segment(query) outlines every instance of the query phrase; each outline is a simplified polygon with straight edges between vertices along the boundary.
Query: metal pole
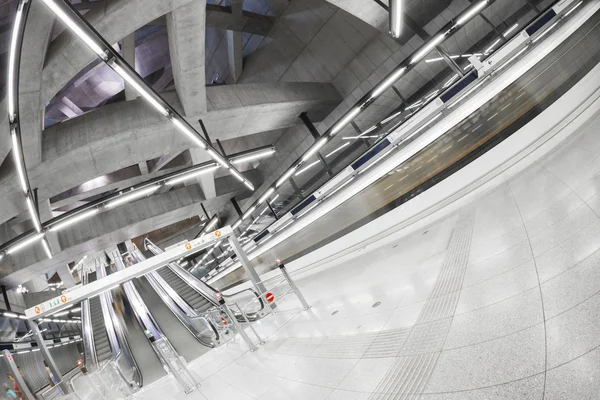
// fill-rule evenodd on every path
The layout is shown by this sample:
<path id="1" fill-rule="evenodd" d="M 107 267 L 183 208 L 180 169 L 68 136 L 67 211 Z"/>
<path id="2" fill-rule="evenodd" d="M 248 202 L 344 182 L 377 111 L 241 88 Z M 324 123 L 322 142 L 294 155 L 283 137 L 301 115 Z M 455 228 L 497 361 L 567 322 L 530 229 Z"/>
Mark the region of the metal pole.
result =
<path id="1" fill-rule="evenodd" d="M 219 301 L 220 305 L 234 325 L 240 334 L 243 339 L 247 344 L 252 352 L 257 350 L 257 347 L 248 336 L 231 311 L 228 306 L 222 298 Z"/>
<path id="2" fill-rule="evenodd" d="M 229 242 L 243 267 L 245 271 L 254 285 L 260 292 L 263 299 L 266 292 L 266 289 L 264 285 L 260 280 L 260 278 L 251 264 L 239 242 L 233 233 L 228 238 Z"/>
<path id="3" fill-rule="evenodd" d="M 254 327 L 250 322 L 247 317 L 245 312 L 242 309 L 236 301 L 235 303 L 234 303 L 242 315 L 244 319 L 247 324 L 251 329 L 261 345 L 265 343 L 264 340 L 263 341 Z"/>
<path id="4" fill-rule="evenodd" d="M 290 276 L 286 269 L 284 264 L 281 260 L 277 260 L 280 270 L 290 286 L 298 298 L 302 305 L 304 310 L 308 310 L 310 307 L 306 300 Z"/>
<path id="5" fill-rule="evenodd" d="M 67 394 L 72 392 L 68 385 L 63 381 L 63 377 L 47 347 L 45 343 L 42 335 L 39 329 L 36 321 L 32 320 L 28 320 L 27 322 L 30 330 L 32 331 L 34 337 L 37 344 L 40 349 L 42 355 L 54 377 L 58 382 L 58 384 L 63 393 Z"/>
<path id="6" fill-rule="evenodd" d="M 3 350 L 4 357 L 8 362 L 9 368 L 14 379 L 20 391 L 23 395 L 23 398 L 27 400 L 35 400 L 34 396 L 29 389 L 24 379 L 21 375 L 12 355 L 8 350 Z"/>
<path id="7" fill-rule="evenodd" d="M 2 291 L 3 298 L 5 303 L 5 306 L 7 311 L 11 311 L 11 309 L 9 301 L 7 294 L 6 287 L 5 285 L 1 285 L 0 287 Z"/>

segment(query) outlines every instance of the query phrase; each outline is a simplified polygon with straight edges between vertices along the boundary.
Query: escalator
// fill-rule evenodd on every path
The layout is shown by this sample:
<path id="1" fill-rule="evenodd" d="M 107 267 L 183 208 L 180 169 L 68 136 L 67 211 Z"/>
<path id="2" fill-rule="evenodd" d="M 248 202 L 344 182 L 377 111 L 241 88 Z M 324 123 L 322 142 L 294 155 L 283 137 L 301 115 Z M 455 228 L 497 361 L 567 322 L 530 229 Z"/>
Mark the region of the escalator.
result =
<path id="1" fill-rule="evenodd" d="M 97 360 L 100 365 L 102 365 L 112 357 L 112 351 L 109 340 L 105 324 L 99 297 L 96 297 L 89 299 L 91 320 L 94 346 Z"/>
<path id="2" fill-rule="evenodd" d="M 199 311 L 203 311 L 212 307 L 218 305 L 217 296 L 220 292 L 177 264 L 176 262 L 172 262 L 158 270 L 159 275 L 184 298 L 186 302 Z M 252 289 L 246 289 L 232 295 L 222 295 L 225 301 L 229 304 L 238 303 L 244 310 L 249 321 L 255 321 L 266 315 L 265 303 L 260 295 Z M 144 241 L 145 249 L 155 255 L 163 253 L 164 252 L 147 238 Z M 232 309 L 234 315 L 239 322 L 246 322 L 244 317 L 238 310 Z"/>

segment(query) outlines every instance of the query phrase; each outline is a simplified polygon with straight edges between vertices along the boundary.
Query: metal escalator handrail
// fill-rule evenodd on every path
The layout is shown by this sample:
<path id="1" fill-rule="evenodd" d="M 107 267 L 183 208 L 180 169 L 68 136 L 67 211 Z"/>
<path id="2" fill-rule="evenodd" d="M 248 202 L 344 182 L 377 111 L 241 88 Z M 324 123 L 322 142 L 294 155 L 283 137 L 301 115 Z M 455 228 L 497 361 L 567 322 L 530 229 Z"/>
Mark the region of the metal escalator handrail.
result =
<path id="1" fill-rule="evenodd" d="M 205 317 L 198 315 L 194 309 L 177 294 L 167 282 L 155 271 L 146 274 L 148 281 L 155 291 L 167 306 L 193 336 L 204 346 L 214 348 L 216 345 L 213 340 L 219 341 L 219 335 L 215 327 Z M 202 321 L 213 334 L 211 341 L 207 342 L 205 340 L 206 335 L 202 335 L 194 324 L 193 319 Z M 133 248 L 130 252 L 136 262 L 140 262 L 146 259 L 137 248 Z"/>
<path id="2" fill-rule="evenodd" d="M 115 358 L 121 353 L 133 371 L 133 379 L 139 388 L 143 385 L 143 377 L 130 349 L 128 341 L 120 320 L 117 316 L 113 306 L 112 292 L 110 290 L 100 294 L 99 298 L 100 300 L 105 323 L 105 328 L 109 337 L 109 341 Z M 106 276 L 106 271 L 99 261 L 100 260 L 96 260 L 97 280 Z M 113 347 L 112 339 L 118 347 Z"/>
<path id="3" fill-rule="evenodd" d="M 99 364 L 95 347 L 92 323 L 91 322 L 91 312 L 89 298 L 87 298 L 80 302 L 81 310 L 82 334 L 84 353 L 84 363 L 87 369 L 93 372 L 99 368 Z M 89 280 L 88 275 L 89 271 L 82 269 L 82 285 L 87 285 Z"/>
<path id="4" fill-rule="evenodd" d="M 167 265 L 170 269 L 186 283 L 215 306 L 219 306 L 216 294 L 220 292 L 208 284 L 202 281 L 188 271 L 184 269 L 175 262 L 172 262 Z M 249 289 L 244 289 L 232 295 L 223 295 L 226 299 L 236 295 L 245 291 L 248 291 L 254 295 L 259 301 L 260 309 L 255 312 L 245 314 L 252 320 L 258 319 L 259 313 L 265 308 L 265 304 L 263 300 L 255 290 L 248 288 Z M 164 252 L 161 248 L 155 245 L 150 239 L 146 238 L 144 242 L 145 249 L 156 255 L 160 254 Z M 242 317 L 241 314 L 235 314 L 238 319 Z"/>

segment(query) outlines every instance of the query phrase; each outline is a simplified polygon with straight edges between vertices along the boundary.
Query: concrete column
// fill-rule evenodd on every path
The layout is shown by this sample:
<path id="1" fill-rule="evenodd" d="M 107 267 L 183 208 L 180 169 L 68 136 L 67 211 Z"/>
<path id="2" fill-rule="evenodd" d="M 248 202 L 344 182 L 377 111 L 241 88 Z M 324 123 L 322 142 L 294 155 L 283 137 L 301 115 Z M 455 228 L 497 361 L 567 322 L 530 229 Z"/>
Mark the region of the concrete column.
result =
<path id="1" fill-rule="evenodd" d="M 206 18 L 206 1 L 194 1 L 167 14 L 167 26 L 169 46 L 173 75 L 176 90 L 186 115 L 198 115 L 207 111 L 205 67 L 205 40 Z"/>
<path id="2" fill-rule="evenodd" d="M 66 382 L 63 382 L 63 377 L 54 360 L 50 353 L 48 348 L 45 343 L 42 335 L 39 329 L 36 321 L 31 320 L 27 321 L 30 330 L 31 330 L 37 344 L 40 349 L 42 355 L 54 377 L 59 382 L 59 387 L 65 394 L 71 392 L 69 387 Z"/>
<path id="3" fill-rule="evenodd" d="M 227 33 L 228 55 L 230 77 L 233 83 L 236 83 L 241 75 L 243 67 L 243 58 L 242 54 L 243 46 L 243 36 L 242 32 L 228 30 Z M 242 0 L 231 0 L 232 15 L 236 15 L 241 16 L 243 11 Z"/>
<path id="4" fill-rule="evenodd" d="M 63 283 L 64 287 L 69 288 L 76 286 L 76 282 L 72 274 L 68 265 L 62 265 L 58 267 L 56 271 Z"/>
<path id="5" fill-rule="evenodd" d="M 261 294 L 261 298 L 265 295 L 266 291 L 264 284 L 260 282 L 260 278 L 256 271 L 252 266 L 250 262 L 236 237 L 233 235 L 228 236 L 228 240 L 232 247 L 238 259 L 242 265 L 246 273 L 254 285 Z"/>
<path id="6" fill-rule="evenodd" d="M 122 39 L 122 55 L 126 62 L 135 69 L 135 32 Z M 138 95 L 135 89 L 130 85 L 125 82 L 125 93 L 126 101 L 135 100 Z"/>
<path id="7" fill-rule="evenodd" d="M 197 177 L 195 181 L 194 180 L 188 181 L 193 184 L 198 183 L 200 186 L 204 195 L 205 199 L 210 199 L 216 197 L 216 188 L 215 183 L 214 172 L 208 172 Z M 205 150 L 198 148 L 192 148 L 189 150 L 193 165 L 196 165 L 210 160 L 210 157 Z"/>
<path id="8" fill-rule="evenodd" d="M 53 218 L 53 214 L 51 208 L 50 200 L 48 199 L 39 202 L 39 209 L 40 217 L 41 221 L 47 221 Z M 53 232 L 48 232 L 46 237 L 47 237 L 50 246 L 52 250 L 53 254 L 55 254 L 62 251 L 61 247 L 59 242 L 57 233 Z"/>

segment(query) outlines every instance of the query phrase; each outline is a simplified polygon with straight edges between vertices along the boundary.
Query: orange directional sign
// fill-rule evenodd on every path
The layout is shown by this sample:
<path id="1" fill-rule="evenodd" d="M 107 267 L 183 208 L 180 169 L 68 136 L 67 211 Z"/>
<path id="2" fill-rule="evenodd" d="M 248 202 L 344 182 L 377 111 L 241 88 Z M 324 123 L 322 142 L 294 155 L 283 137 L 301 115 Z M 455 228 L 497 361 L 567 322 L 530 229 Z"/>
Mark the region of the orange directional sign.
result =
<path id="1" fill-rule="evenodd" d="M 185 248 L 188 250 L 191 250 L 192 248 L 191 242 L 190 244 L 189 242 L 185 244 Z"/>
<path id="2" fill-rule="evenodd" d="M 67 302 L 67 297 L 63 295 L 63 296 L 60 297 L 61 304 L 62 302 L 63 304 Z"/>
<path id="3" fill-rule="evenodd" d="M 217 229 L 214 233 L 217 238 L 221 236 L 221 232 L 218 230 Z"/>

